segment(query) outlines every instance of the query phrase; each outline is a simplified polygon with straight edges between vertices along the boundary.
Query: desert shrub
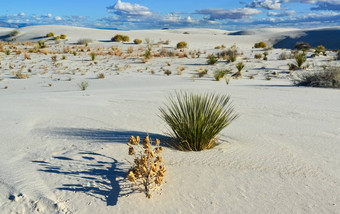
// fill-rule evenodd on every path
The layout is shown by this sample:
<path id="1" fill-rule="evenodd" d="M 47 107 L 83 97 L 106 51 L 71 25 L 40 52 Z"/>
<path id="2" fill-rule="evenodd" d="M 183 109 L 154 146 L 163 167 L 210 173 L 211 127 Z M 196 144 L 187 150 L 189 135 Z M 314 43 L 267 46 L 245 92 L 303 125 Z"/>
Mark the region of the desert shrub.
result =
<path id="1" fill-rule="evenodd" d="M 332 66 L 327 66 L 325 71 L 311 72 L 305 73 L 298 75 L 298 79 L 294 80 L 294 84 L 300 86 L 322 87 L 333 88 L 340 88 L 340 67 Z"/>
<path id="2" fill-rule="evenodd" d="M 18 79 L 26 79 L 30 77 L 30 75 L 29 74 L 25 74 L 20 71 L 15 73 L 15 77 Z"/>
<path id="3" fill-rule="evenodd" d="M 6 50 L 5 51 L 5 55 L 10 55 L 10 50 L 8 49 Z"/>
<path id="4" fill-rule="evenodd" d="M 286 60 L 290 57 L 289 56 L 286 52 L 282 52 L 279 56 L 278 59 L 281 60 Z"/>
<path id="5" fill-rule="evenodd" d="M 106 78 L 105 77 L 105 74 L 103 73 L 99 73 L 97 76 L 97 78 L 102 79 Z"/>
<path id="6" fill-rule="evenodd" d="M 238 54 L 238 49 L 236 45 L 231 46 L 228 50 L 225 50 L 217 54 L 218 59 L 219 58 L 222 58 L 232 62 L 235 62 L 237 58 Z"/>
<path id="7" fill-rule="evenodd" d="M 326 50 L 324 46 L 322 45 L 321 45 L 317 46 L 317 48 L 315 50 L 315 54 L 318 55 L 321 53 L 324 55 L 326 55 Z"/>
<path id="8" fill-rule="evenodd" d="M 141 44 L 142 42 L 142 40 L 138 39 L 134 39 L 133 43 L 134 41 L 134 44 Z"/>
<path id="9" fill-rule="evenodd" d="M 266 51 L 263 53 L 264 57 L 263 59 L 265 60 L 269 59 L 267 57 L 269 53 Z"/>
<path id="10" fill-rule="evenodd" d="M 44 41 L 43 40 L 39 40 L 38 43 L 38 48 L 42 49 L 40 48 L 45 48 L 48 46 L 46 46 Z"/>
<path id="11" fill-rule="evenodd" d="M 75 56 L 78 54 L 76 53 L 78 52 L 74 51 L 71 53 Z"/>
<path id="12" fill-rule="evenodd" d="M 133 137 L 135 136 L 130 137 L 128 145 L 129 147 L 128 154 L 135 157 L 134 158 L 133 162 L 130 162 L 132 166 L 131 167 L 128 172 L 127 177 L 130 182 L 132 182 L 140 188 L 140 190 L 144 192 L 147 198 L 151 197 L 153 191 L 162 184 L 166 171 L 161 154 L 164 148 L 160 146 L 160 140 L 156 139 L 155 142 L 155 147 L 153 150 L 152 147 L 154 146 L 152 141 L 148 135 L 143 139 L 141 146 L 139 136 Z"/>
<path id="13" fill-rule="evenodd" d="M 64 55 L 62 55 L 62 60 L 66 60 L 66 56 Z"/>
<path id="14" fill-rule="evenodd" d="M 208 57 L 207 63 L 209 64 L 207 65 L 212 65 L 216 64 L 218 60 L 217 59 L 214 54 L 210 54 Z"/>
<path id="15" fill-rule="evenodd" d="M 60 37 L 60 39 L 66 39 L 67 37 L 67 35 L 63 34 L 61 34 Z"/>
<path id="16" fill-rule="evenodd" d="M 18 30 L 14 30 L 12 31 L 7 35 L 10 37 L 14 37 L 18 35 L 19 33 L 19 31 Z"/>
<path id="17" fill-rule="evenodd" d="M 267 46 L 268 45 L 264 42 L 262 41 L 258 43 L 255 43 L 254 47 L 257 48 L 266 48 Z"/>
<path id="18" fill-rule="evenodd" d="M 54 37 L 54 33 L 52 32 L 50 32 L 46 34 L 46 37 Z"/>
<path id="19" fill-rule="evenodd" d="M 94 61 L 96 57 L 96 53 L 92 52 L 90 54 L 92 62 L 93 61 Z"/>
<path id="20" fill-rule="evenodd" d="M 198 151 L 208 149 L 214 147 L 218 139 L 217 135 L 235 119 L 238 117 L 230 103 L 230 96 L 211 94 L 207 93 L 202 95 L 185 92 L 176 92 L 175 95 L 168 98 L 169 104 L 160 109 L 161 114 L 160 117 L 167 123 L 170 128 L 170 132 L 169 134 L 172 140 L 169 140 L 169 145 L 177 149 L 188 151 Z"/>
<path id="21" fill-rule="evenodd" d="M 244 68 L 245 64 L 244 66 L 243 62 L 240 62 L 236 64 L 236 67 L 239 72 L 242 72 L 240 71 Z"/>
<path id="22" fill-rule="evenodd" d="M 209 74 L 208 73 L 208 69 L 204 69 L 203 71 L 198 72 L 198 77 L 201 78 L 205 75 Z"/>
<path id="23" fill-rule="evenodd" d="M 82 45 L 86 45 L 93 42 L 93 40 L 88 38 L 82 38 L 78 40 L 77 43 Z"/>
<path id="24" fill-rule="evenodd" d="M 129 36 L 125 35 L 117 34 L 115 36 L 111 38 L 111 41 L 118 42 L 129 42 L 130 40 Z"/>
<path id="25" fill-rule="evenodd" d="M 51 57 L 52 61 L 55 62 L 57 61 L 57 56 L 55 55 Z"/>
<path id="26" fill-rule="evenodd" d="M 308 50 L 312 48 L 311 45 L 305 42 L 297 42 L 294 48 L 294 49 L 301 50 Z"/>
<path id="27" fill-rule="evenodd" d="M 220 79 L 221 79 L 226 75 L 227 71 L 222 69 L 217 69 L 219 70 L 215 70 L 214 73 L 214 77 L 216 81 L 220 81 Z"/>
<path id="28" fill-rule="evenodd" d="M 182 49 L 187 48 L 187 42 L 183 41 L 182 40 L 181 42 L 177 43 L 177 47 L 176 45 L 177 49 Z"/>
<path id="29" fill-rule="evenodd" d="M 146 59 L 150 59 L 152 57 L 151 50 L 152 49 L 147 49 L 144 54 L 144 58 Z"/>
<path id="30" fill-rule="evenodd" d="M 299 67 L 297 68 L 302 68 L 303 63 L 306 61 L 306 57 L 305 53 L 300 53 L 295 57 L 296 65 Z"/>
<path id="31" fill-rule="evenodd" d="M 79 84 L 78 85 L 81 90 L 84 91 L 87 89 L 88 85 L 89 85 L 87 81 L 84 81 Z"/>
<path id="32" fill-rule="evenodd" d="M 54 36 L 54 40 L 60 40 L 60 36 L 56 36 L 55 38 Z"/>
<path id="33" fill-rule="evenodd" d="M 257 59 L 261 59 L 262 58 L 262 54 L 260 53 L 258 53 L 254 55 L 254 58 Z"/>
<path id="34" fill-rule="evenodd" d="M 164 74 L 168 76 L 172 74 L 173 73 L 169 70 L 167 68 L 164 72 Z"/>

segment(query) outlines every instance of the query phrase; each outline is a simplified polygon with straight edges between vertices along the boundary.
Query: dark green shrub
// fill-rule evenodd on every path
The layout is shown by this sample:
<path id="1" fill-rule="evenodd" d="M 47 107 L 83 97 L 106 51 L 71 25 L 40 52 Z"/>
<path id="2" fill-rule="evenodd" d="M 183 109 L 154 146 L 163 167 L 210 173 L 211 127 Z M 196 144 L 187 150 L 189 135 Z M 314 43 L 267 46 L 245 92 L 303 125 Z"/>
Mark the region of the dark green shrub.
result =
<path id="1" fill-rule="evenodd" d="M 130 40 L 129 36 L 118 34 L 115 35 L 115 36 L 111 38 L 111 41 L 118 42 L 129 42 Z"/>
<path id="2" fill-rule="evenodd" d="M 133 44 L 141 44 L 142 42 L 143 41 L 139 39 L 135 39 L 133 42 L 135 43 Z"/>
<path id="3" fill-rule="evenodd" d="M 266 48 L 267 46 L 268 45 L 264 42 L 262 41 L 258 43 L 255 43 L 254 47 L 257 48 Z"/>
<path id="4" fill-rule="evenodd" d="M 65 34 L 61 34 L 60 37 L 60 39 L 66 39 L 67 37 Z"/>
<path id="5" fill-rule="evenodd" d="M 161 115 L 160 116 L 168 125 L 170 127 L 169 134 L 171 138 L 168 142 L 169 145 L 177 149 L 185 151 L 197 151 L 209 149 L 215 146 L 218 139 L 217 135 L 233 121 L 238 117 L 230 103 L 230 96 L 211 94 L 207 93 L 202 95 L 185 92 L 176 92 L 175 95 L 168 97 L 169 104 L 162 108 L 160 108 Z"/>
<path id="6" fill-rule="evenodd" d="M 187 42 L 183 41 L 182 41 L 178 43 L 177 44 L 177 49 L 182 49 L 187 48 Z"/>
<path id="7" fill-rule="evenodd" d="M 217 63 L 218 59 L 216 58 L 214 54 L 212 54 L 208 56 L 208 58 L 207 62 L 209 65 L 213 65 Z"/>
<path id="8" fill-rule="evenodd" d="M 306 61 L 306 57 L 305 53 L 300 53 L 295 57 L 296 63 L 296 65 L 299 67 L 297 68 L 302 68 L 303 63 Z"/>
<path id="9" fill-rule="evenodd" d="M 8 36 L 10 37 L 14 37 L 18 35 L 19 33 L 19 31 L 18 30 L 14 30 L 10 32 Z"/>
<path id="10" fill-rule="evenodd" d="M 243 62 L 240 62 L 236 64 L 236 67 L 239 72 L 242 72 L 240 71 L 244 68 L 245 64 L 244 66 Z"/>
<path id="11" fill-rule="evenodd" d="M 304 50 L 304 51 L 308 50 L 312 48 L 311 45 L 305 42 L 297 42 L 294 48 L 295 49 L 300 50 Z"/>
<path id="12" fill-rule="evenodd" d="M 54 33 L 52 32 L 50 32 L 46 34 L 46 37 L 54 37 Z"/>

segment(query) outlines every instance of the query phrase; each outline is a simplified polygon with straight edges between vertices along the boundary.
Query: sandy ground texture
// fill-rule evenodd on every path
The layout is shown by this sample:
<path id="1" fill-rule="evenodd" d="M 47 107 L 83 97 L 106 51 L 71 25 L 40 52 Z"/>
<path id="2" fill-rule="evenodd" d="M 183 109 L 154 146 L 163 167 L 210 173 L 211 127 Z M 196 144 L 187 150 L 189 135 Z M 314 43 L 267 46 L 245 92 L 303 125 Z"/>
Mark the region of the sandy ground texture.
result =
<path id="1" fill-rule="evenodd" d="M 294 29 L 265 29 L 237 32 L 206 29 L 150 30 L 121 32 L 61 26 L 35 26 L 20 29 L 13 44 L 3 44 L 0 58 L 0 213 L 330 213 L 339 213 L 340 199 L 340 91 L 336 89 L 297 87 L 291 83 L 300 73 L 319 70 L 326 66 L 339 64 L 334 51 L 327 51 L 326 56 L 312 57 L 313 52 L 308 52 L 304 70 L 289 71 L 287 64 L 295 61 L 290 58 L 279 60 L 282 53 L 291 54 L 289 47 L 253 49 L 254 43 L 264 41 L 275 47 L 274 41 L 288 46 L 291 40 L 307 36 L 310 41 L 319 39 L 315 31 L 326 31 L 331 29 L 298 30 Z M 210 150 L 198 152 L 181 152 L 166 147 L 163 156 L 167 168 L 166 183 L 148 199 L 142 193 L 134 191 L 125 177 L 129 167 L 126 143 L 131 135 L 139 135 L 143 138 L 148 132 L 152 138 L 163 138 L 167 129 L 166 125 L 159 117 L 159 109 L 166 101 L 166 97 L 176 90 L 183 90 L 197 93 L 210 92 L 230 95 L 236 110 L 241 116 L 221 133 L 219 145 Z M 223 46 L 227 49 L 236 44 L 239 55 L 235 63 L 222 59 L 215 65 L 207 65 L 208 54 L 223 52 L 215 46 Z M 131 40 L 138 38 L 144 41 L 141 45 L 111 42 L 110 38 L 118 33 L 128 35 Z M 219 69 L 229 70 L 227 80 L 215 81 L 213 72 Z M 49 32 L 68 35 L 66 40 L 55 41 L 44 37 Z M 152 45 L 152 59 L 142 61 L 147 45 L 145 41 Z M 183 51 L 174 49 L 178 41 L 186 41 L 189 47 Z M 0 37 L 4 40 L 9 40 L 8 34 L 12 29 L 0 28 Z M 245 64 L 240 77 L 236 78 L 236 65 L 239 61 Z M 89 38 L 94 41 L 86 47 L 76 43 L 81 38 Z M 38 40 L 46 40 L 46 48 L 34 49 Z M 262 54 L 268 51 L 268 60 L 255 59 L 255 54 Z M 88 87 L 83 91 L 78 85 L 87 81 Z M 337 43 L 331 39 L 323 42 L 325 46 Z M 162 56 L 161 51 L 167 51 L 174 56 Z M 96 54 L 95 60 L 91 59 L 91 52 Z M 331 32 L 339 33 L 338 27 Z"/>

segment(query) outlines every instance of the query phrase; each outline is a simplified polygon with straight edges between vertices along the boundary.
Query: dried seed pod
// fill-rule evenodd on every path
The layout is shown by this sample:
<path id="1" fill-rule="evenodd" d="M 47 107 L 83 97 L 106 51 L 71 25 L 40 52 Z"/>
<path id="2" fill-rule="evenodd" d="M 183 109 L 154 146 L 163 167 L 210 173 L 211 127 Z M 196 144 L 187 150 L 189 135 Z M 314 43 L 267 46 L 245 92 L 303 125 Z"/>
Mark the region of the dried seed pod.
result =
<path id="1" fill-rule="evenodd" d="M 155 140 L 156 146 L 159 146 L 160 144 L 160 140 L 158 139 Z"/>
<path id="2" fill-rule="evenodd" d="M 134 155 L 135 153 L 135 151 L 133 147 L 131 145 L 129 148 L 129 155 Z"/>
<path id="3" fill-rule="evenodd" d="M 136 136 L 136 138 L 137 146 L 140 142 L 140 137 L 138 136 Z"/>
<path id="4" fill-rule="evenodd" d="M 128 175 L 127 176 L 129 181 L 134 182 L 136 179 L 134 174 L 133 171 L 129 171 Z"/>
<path id="5" fill-rule="evenodd" d="M 150 145 L 150 140 L 148 134 L 143 140 L 143 146 Z"/>

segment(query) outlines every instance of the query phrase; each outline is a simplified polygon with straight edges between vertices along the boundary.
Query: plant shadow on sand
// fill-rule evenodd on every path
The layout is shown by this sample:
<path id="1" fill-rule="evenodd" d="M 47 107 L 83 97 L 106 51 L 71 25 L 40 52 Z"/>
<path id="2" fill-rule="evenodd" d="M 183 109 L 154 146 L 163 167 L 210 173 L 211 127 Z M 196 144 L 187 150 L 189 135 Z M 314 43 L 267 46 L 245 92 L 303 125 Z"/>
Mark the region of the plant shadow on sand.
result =
<path id="1" fill-rule="evenodd" d="M 68 157 L 60 156 L 54 156 L 51 162 L 41 161 L 32 161 L 33 163 L 37 163 L 41 167 L 38 171 L 66 176 L 77 182 L 78 183 L 66 184 L 62 184 L 62 186 L 56 188 L 59 190 L 78 192 L 82 192 L 105 202 L 106 202 L 107 206 L 113 206 L 117 204 L 119 197 L 125 196 L 134 192 L 136 190 L 126 187 L 130 186 L 123 180 L 126 176 L 127 170 L 122 169 L 123 164 L 112 158 L 98 153 L 90 152 L 78 152 L 81 156 L 82 160 L 76 160 Z M 104 157 L 108 161 L 101 161 L 96 159 L 103 159 Z M 77 165 L 77 167 L 72 168 L 72 165 Z"/>
<path id="2" fill-rule="evenodd" d="M 37 164 L 41 167 L 38 171 L 60 175 L 60 180 L 64 180 L 63 178 L 67 177 L 67 180 L 74 180 L 74 183 L 63 183 L 61 187 L 57 187 L 57 190 L 77 192 L 82 192 L 105 202 L 106 202 L 107 206 L 114 206 L 117 204 L 119 197 L 123 197 L 136 192 L 141 191 L 135 186 L 130 186 L 132 185 L 125 180 L 128 169 L 126 163 L 119 162 L 114 158 L 101 154 L 90 151 L 81 151 L 76 154 L 71 156 L 60 155 L 56 155 L 52 157 L 50 162 L 35 160 L 31 161 Z M 46 129 L 37 129 L 36 132 L 40 134 L 49 134 L 56 138 L 65 138 L 86 141 L 93 143 L 122 143 L 126 144 L 130 136 L 140 136 L 141 138 L 145 137 L 148 133 L 136 131 L 118 131 L 99 129 L 71 128 L 50 128 Z M 163 139 L 167 137 L 157 134 L 149 133 L 152 139 Z"/>
<path id="3" fill-rule="evenodd" d="M 85 140 L 90 141 L 96 143 L 122 143 L 126 144 L 131 136 L 139 136 L 143 138 L 148 134 L 153 139 L 157 138 L 164 142 L 169 138 L 159 134 L 151 133 L 136 131 L 114 130 L 98 129 L 76 128 L 54 128 L 51 130 L 36 130 L 43 133 L 47 132 L 58 138 L 59 137 L 66 137 L 77 140 Z"/>

